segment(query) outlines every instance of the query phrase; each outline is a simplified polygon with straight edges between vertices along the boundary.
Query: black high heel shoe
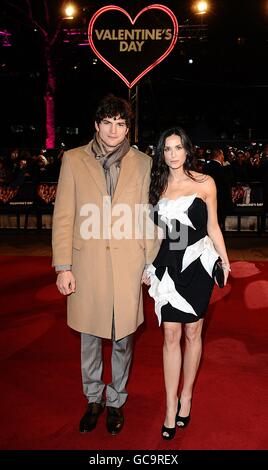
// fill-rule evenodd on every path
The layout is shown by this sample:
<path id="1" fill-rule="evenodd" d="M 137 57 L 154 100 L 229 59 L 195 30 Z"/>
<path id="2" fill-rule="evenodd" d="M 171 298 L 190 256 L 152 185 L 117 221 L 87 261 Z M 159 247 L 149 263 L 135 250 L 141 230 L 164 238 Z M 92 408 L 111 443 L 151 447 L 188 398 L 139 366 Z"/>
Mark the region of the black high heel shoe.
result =
<path id="1" fill-rule="evenodd" d="M 170 440 L 174 438 L 176 433 L 176 425 L 175 423 L 175 427 L 171 428 L 167 427 L 164 425 L 163 424 L 161 431 L 163 440 Z M 165 433 L 167 434 L 164 434 Z"/>
<path id="2" fill-rule="evenodd" d="M 178 410 L 176 416 L 176 423 L 178 427 L 183 428 L 184 428 L 189 424 L 190 420 L 190 412 L 188 416 L 184 417 L 179 416 L 179 412 L 181 407 L 180 399 L 178 402 Z"/>

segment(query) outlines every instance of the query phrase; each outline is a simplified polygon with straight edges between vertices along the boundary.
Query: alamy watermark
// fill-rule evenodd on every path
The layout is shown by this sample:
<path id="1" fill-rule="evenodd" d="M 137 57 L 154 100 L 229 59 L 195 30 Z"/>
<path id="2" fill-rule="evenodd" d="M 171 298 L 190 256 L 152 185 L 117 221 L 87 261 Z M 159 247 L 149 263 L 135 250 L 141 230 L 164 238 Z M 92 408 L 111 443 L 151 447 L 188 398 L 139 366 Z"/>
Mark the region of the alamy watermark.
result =
<path id="1" fill-rule="evenodd" d="M 171 250 L 181 250 L 186 248 L 188 240 L 188 227 L 185 225 L 180 225 L 178 230 L 176 219 L 166 224 L 164 219 L 157 213 L 157 206 L 153 206 L 149 204 L 138 204 L 132 205 L 125 203 L 112 204 L 110 196 L 104 196 L 102 207 L 92 203 L 87 203 L 82 206 L 80 210 L 80 216 L 82 220 L 80 224 L 80 235 L 83 240 L 96 239 L 103 239 L 108 240 L 112 239 L 119 240 L 152 240 L 156 238 L 163 239 L 168 235 Z"/>

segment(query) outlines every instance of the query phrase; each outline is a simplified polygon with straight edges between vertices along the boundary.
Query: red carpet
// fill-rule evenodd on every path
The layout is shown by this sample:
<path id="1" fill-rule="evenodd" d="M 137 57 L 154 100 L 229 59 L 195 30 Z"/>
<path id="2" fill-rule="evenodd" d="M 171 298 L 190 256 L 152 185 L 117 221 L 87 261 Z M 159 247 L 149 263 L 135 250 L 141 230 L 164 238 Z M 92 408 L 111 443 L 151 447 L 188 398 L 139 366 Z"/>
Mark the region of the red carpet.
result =
<path id="1" fill-rule="evenodd" d="M 126 422 L 122 433 L 115 437 L 110 436 L 105 430 L 105 413 L 101 417 L 96 430 L 92 433 L 79 435 L 78 424 L 86 405 L 82 392 L 80 369 L 80 337 L 65 325 L 65 301 L 58 293 L 54 285 L 55 277 L 50 267 L 50 259 L 42 257 L 22 257 L 2 256 L 1 260 L 1 313 L 0 358 L 1 364 L 0 449 L 129 449 L 180 449 L 185 450 L 202 449 L 268 449 L 267 379 L 268 271 L 268 262 L 233 262 L 229 286 L 222 291 L 215 287 L 204 330 L 204 350 L 202 362 L 196 384 L 192 408 L 192 421 L 187 429 L 178 431 L 175 439 L 169 443 L 161 440 L 160 429 L 164 416 L 164 389 L 162 373 L 162 332 L 158 327 L 151 300 L 145 293 L 146 323 L 137 333 L 133 365 L 128 386 L 129 398 L 125 410 Z M 108 341 L 104 348 L 105 358 L 105 379 L 110 380 L 110 346 Z"/>

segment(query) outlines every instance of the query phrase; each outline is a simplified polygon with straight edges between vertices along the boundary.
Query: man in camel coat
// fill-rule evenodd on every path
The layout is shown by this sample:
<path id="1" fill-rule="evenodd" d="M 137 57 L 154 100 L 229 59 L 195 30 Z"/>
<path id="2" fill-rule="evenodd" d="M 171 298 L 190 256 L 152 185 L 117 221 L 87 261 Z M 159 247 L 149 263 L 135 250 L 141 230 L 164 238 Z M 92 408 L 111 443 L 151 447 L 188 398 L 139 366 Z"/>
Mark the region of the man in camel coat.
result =
<path id="1" fill-rule="evenodd" d="M 61 293 L 68 296 L 67 309 L 68 325 L 75 330 L 81 332 L 81 362 L 83 386 L 84 393 L 88 401 L 87 409 L 80 422 L 80 432 L 89 432 L 95 428 L 100 414 L 107 405 L 107 428 L 110 433 L 117 434 L 122 429 L 124 421 L 123 406 L 127 398 L 126 386 L 131 362 L 133 334 L 144 319 L 141 282 L 145 265 L 153 262 L 159 247 L 159 243 L 152 231 L 148 235 L 148 219 L 145 223 L 144 208 L 148 201 L 151 161 L 150 157 L 131 147 L 126 137 L 128 132 L 132 115 L 129 103 L 122 99 L 110 95 L 104 98 L 97 109 L 95 123 L 96 132 L 93 139 L 88 145 L 67 151 L 64 155 L 59 180 L 54 211 L 52 240 L 53 250 L 53 264 L 57 273 L 57 287 Z M 105 385 L 102 380 L 103 361 L 102 356 L 102 338 L 112 339 L 112 383 L 106 386 L 106 401 L 104 395 Z"/>

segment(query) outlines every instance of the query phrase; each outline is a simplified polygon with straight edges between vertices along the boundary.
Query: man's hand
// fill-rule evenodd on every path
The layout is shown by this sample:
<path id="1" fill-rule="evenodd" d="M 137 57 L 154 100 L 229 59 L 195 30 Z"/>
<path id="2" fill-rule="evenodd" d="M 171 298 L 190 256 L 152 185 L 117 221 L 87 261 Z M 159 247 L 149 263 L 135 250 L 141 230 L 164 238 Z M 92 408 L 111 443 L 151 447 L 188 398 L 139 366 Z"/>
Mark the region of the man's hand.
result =
<path id="1" fill-rule="evenodd" d="M 74 277 L 71 271 L 63 271 L 58 273 L 57 278 L 56 284 L 58 289 L 61 294 L 66 295 L 70 295 L 70 294 L 75 292 L 76 286 L 76 282 Z"/>

